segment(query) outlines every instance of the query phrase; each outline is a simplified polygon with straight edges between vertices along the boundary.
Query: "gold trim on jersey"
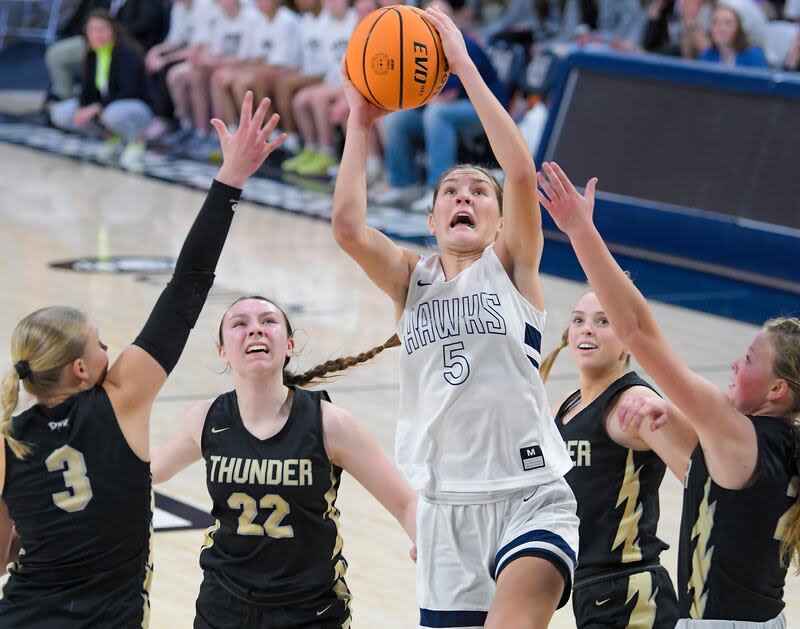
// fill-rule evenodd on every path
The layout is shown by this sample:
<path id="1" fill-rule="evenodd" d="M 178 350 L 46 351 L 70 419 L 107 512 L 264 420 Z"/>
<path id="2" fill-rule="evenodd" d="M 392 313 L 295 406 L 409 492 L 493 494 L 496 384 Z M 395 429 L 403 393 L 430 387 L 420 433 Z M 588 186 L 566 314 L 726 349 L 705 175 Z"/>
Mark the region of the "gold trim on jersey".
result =
<path id="1" fill-rule="evenodd" d="M 148 629 L 150 621 L 150 613 L 151 609 L 150 602 L 150 592 L 152 584 L 153 574 L 153 558 L 154 538 L 153 515 L 155 510 L 154 492 L 151 485 L 151 498 L 150 507 L 151 511 L 148 544 L 148 556 L 145 568 L 145 576 L 142 588 L 143 606 L 143 612 L 142 629 Z"/>
<path id="2" fill-rule="evenodd" d="M 347 617 L 342 625 L 342 629 L 349 629 L 352 621 L 350 605 L 351 594 L 343 578 L 347 565 L 344 559 L 340 559 L 335 568 L 335 576 L 336 580 L 334 585 L 333 590 L 338 599 L 344 602 L 347 613 Z"/>
<path id="3" fill-rule="evenodd" d="M 796 501 L 795 501 L 789 509 L 779 518 L 773 538 L 783 543 L 797 514 Z M 792 498 L 796 500 L 800 492 L 800 476 L 793 476 L 790 480 L 786 493 L 787 497 Z M 783 566 L 786 562 L 786 557 L 780 556 Z"/>
<path id="4" fill-rule="evenodd" d="M 652 629 L 655 623 L 657 608 L 655 600 L 659 589 L 653 590 L 653 575 L 649 572 L 643 572 L 630 575 L 628 581 L 628 591 L 626 601 L 626 606 L 636 596 L 638 596 L 636 604 L 630 615 L 626 629 Z"/>
<path id="5" fill-rule="evenodd" d="M 339 523 L 340 513 L 334 503 L 336 499 L 338 492 L 335 473 L 333 465 L 330 465 L 330 478 L 331 486 L 324 496 L 327 504 L 327 509 L 322 519 L 329 519 L 335 524 L 336 530 L 336 539 L 331 558 L 335 558 L 341 551 L 343 544 L 343 540 L 341 536 Z"/>
<path id="6" fill-rule="evenodd" d="M 209 549 L 213 546 L 214 542 L 213 534 L 220 529 L 221 523 L 219 519 L 216 519 L 215 523 L 206 530 L 205 535 L 204 542 L 201 547 L 201 551 L 204 550 Z"/>
<path id="7" fill-rule="evenodd" d="M 692 556 L 691 571 L 687 591 L 693 597 L 690 612 L 691 619 L 703 619 L 707 598 L 706 584 L 711 562 L 714 552 L 714 547 L 708 545 L 713 528 L 716 503 L 709 503 L 711 480 L 710 476 L 705 483 L 703 498 L 699 506 L 698 516 L 691 533 L 690 542 L 697 537 L 697 542 Z"/>
<path id="8" fill-rule="evenodd" d="M 642 466 L 638 469 L 634 469 L 633 450 L 628 450 L 624 476 L 615 507 L 625 504 L 624 510 L 611 550 L 615 551 L 620 545 L 624 544 L 622 554 L 621 563 L 637 562 L 642 560 L 642 552 L 639 546 L 639 533 L 638 526 L 643 513 L 643 508 L 638 500 L 641 487 L 639 477 Z"/>

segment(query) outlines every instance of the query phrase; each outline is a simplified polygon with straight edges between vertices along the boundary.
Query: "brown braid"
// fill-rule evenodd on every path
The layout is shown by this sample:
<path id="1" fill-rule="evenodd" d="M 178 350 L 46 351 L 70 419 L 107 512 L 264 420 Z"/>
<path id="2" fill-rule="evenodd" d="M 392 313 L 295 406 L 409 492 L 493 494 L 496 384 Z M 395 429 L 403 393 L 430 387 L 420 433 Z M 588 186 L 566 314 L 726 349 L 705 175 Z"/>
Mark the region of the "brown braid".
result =
<path id="1" fill-rule="evenodd" d="M 569 328 L 563 332 L 561 339 L 561 344 L 546 357 L 542 362 L 540 366 L 540 375 L 543 383 L 547 382 L 549 376 L 555 361 L 561 350 L 568 346 L 568 338 Z"/>
<path id="2" fill-rule="evenodd" d="M 327 361 L 301 374 L 294 374 L 288 370 L 284 370 L 283 381 L 285 385 L 305 386 L 314 382 L 331 378 L 328 374 L 343 371 L 351 367 L 368 361 L 386 349 L 400 346 L 400 341 L 396 333 L 386 341 L 386 342 L 367 351 L 354 356 L 340 358 Z"/>

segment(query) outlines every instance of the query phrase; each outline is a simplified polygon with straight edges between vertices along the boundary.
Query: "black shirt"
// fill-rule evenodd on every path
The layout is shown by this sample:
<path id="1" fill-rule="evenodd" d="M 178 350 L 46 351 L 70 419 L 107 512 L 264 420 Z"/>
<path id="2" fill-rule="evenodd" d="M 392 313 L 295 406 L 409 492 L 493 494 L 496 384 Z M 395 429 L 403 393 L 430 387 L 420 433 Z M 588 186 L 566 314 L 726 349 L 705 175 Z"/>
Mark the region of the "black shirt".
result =
<path id="1" fill-rule="evenodd" d="M 3 497 L 21 540 L 20 560 L 13 566 L 0 603 L 0 626 L 85 627 L 118 627 L 141 626 L 149 606 L 147 593 L 152 569 L 150 556 L 152 501 L 150 466 L 132 451 L 124 436 L 104 388 L 97 386 L 50 408 L 37 405 L 12 419 L 11 435 L 32 445 L 32 452 L 23 460 L 17 458 L 5 443 L 6 473 Z"/>
<path id="2" fill-rule="evenodd" d="M 628 449 L 614 442 L 606 431 L 605 416 L 609 407 L 622 392 L 634 386 L 653 387 L 634 372 L 629 372 L 610 385 L 599 397 L 564 424 L 561 419 L 580 401 L 580 390 L 574 393 L 563 403 L 555 417 L 556 424 L 566 444 L 574 466 L 565 477 L 576 497 L 579 520 L 579 565 L 576 574 L 576 581 L 601 573 L 632 567 L 638 562 L 658 563 L 660 553 L 669 546 L 656 536 L 659 517 L 659 489 L 667 467 L 654 452 Z"/>
<path id="3" fill-rule="evenodd" d="M 212 515 L 217 519 L 209 531 L 200 559 L 203 569 L 214 574 L 224 586 L 239 597 L 257 604 L 285 606 L 325 595 L 343 578 L 347 565 L 341 553 L 342 545 L 338 524 L 339 512 L 335 504 L 342 469 L 331 463 L 324 446 L 321 401 L 329 399 L 326 393 L 294 388 L 294 398 L 286 423 L 275 436 L 262 440 L 251 434 L 242 423 L 235 391 L 222 394 L 211 404 L 202 432 L 202 453 L 206 463 L 207 486 L 213 501 Z"/>
<path id="4" fill-rule="evenodd" d="M 750 418 L 755 428 L 758 442 L 758 463 L 754 478 L 750 485 L 739 490 L 727 490 L 715 484 L 709 475 L 701 446 L 694 449 L 686 475 L 679 549 L 678 588 L 681 617 L 686 618 L 765 622 L 779 615 L 784 607 L 783 591 L 787 569 L 781 566 L 779 551 L 779 520 L 795 502 L 789 485 L 797 472 L 791 427 L 782 419 L 755 416 Z"/>

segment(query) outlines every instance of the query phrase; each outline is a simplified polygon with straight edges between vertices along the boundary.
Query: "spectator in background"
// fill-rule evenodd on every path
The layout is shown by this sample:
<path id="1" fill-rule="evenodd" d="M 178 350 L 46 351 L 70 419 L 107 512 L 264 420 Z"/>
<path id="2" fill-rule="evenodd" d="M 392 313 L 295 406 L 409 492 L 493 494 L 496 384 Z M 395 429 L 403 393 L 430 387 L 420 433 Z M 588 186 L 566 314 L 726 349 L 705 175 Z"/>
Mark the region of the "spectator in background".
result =
<path id="1" fill-rule="evenodd" d="M 209 136 L 210 104 L 210 83 L 213 74 L 223 68 L 240 64 L 248 47 L 247 36 L 252 20 L 252 15 L 244 9 L 240 0 L 217 0 L 218 11 L 211 27 L 208 44 L 198 46 L 188 57 L 186 61 L 171 68 L 167 74 L 169 92 L 178 114 L 183 137 L 179 135 L 169 139 L 176 143 L 191 136 L 187 149 L 189 153 L 205 156 L 215 147 Z"/>
<path id="2" fill-rule="evenodd" d="M 681 45 L 682 57 L 689 59 L 696 58 L 711 46 L 710 32 L 711 24 L 711 16 L 715 3 L 711 0 L 680 0 L 680 9 L 682 28 Z M 766 41 L 767 27 L 767 18 L 759 5 L 753 0 L 725 0 L 724 4 L 734 9 L 739 17 L 740 23 L 751 45 L 763 47 Z"/>
<path id="3" fill-rule="evenodd" d="M 800 71 L 800 31 L 799 31 L 789 52 L 785 61 L 784 66 L 785 69 L 791 71 Z"/>
<path id="4" fill-rule="evenodd" d="M 322 82 L 301 89 L 294 96 L 292 102 L 293 111 L 303 144 L 303 149 L 298 155 L 285 161 L 282 165 L 283 170 L 296 172 L 302 175 L 320 176 L 325 175 L 338 164 L 334 144 L 334 128 L 339 120 L 340 114 L 333 120 L 331 112 L 337 112 L 342 102 L 347 105 L 342 80 L 340 59 L 344 56 L 344 48 L 339 56 L 331 56 L 328 69 Z M 352 26 L 378 7 L 375 0 L 356 0 L 352 15 Z M 345 0 L 336 0 L 326 3 L 325 7 L 334 18 L 337 13 L 347 14 L 347 4 Z M 342 42 L 346 49 L 346 40 L 342 37 Z"/>
<path id="5" fill-rule="evenodd" d="M 528 47 L 533 41 L 533 32 L 539 28 L 540 24 L 534 0 L 506 0 L 504 8 L 500 15 L 485 26 L 478 29 L 477 34 L 481 40 L 487 42 L 497 39 L 501 39 L 520 43 Z M 462 8 L 451 2 L 454 11 Z M 463 1 L 457 4 L 464 4 Z"/>
<path id="6" fill-rule="evenodd" d="M 763 49 L 757 46 L 751 46 L 743 27 L 739 13 L 731 6 L 724 2 L 718 2 L 712 13 L 710 33 L 711 45 L 700 55 L 699 60 L 731 66 L 768 67 Z"/>
<path id="7" fill-rule="evenodd" d="M 265 97 L 271 95 L 276 77 L 283 72 L 298 69 L 301 59 L 300 36 L 300 16 L 289 8 L 280 0 L 254 0 L 259 13 L 254 22 L 251 48 L 247 54 L 250 62 L 239 69 L 230 85 L 230 96 L 235 104 L 233 111 L 234 119 L 224 122 L 235 122 L 236 111 L 240 110 L 246 91 L 251 90 L 254 94 L 254 102 L 258 102 Z"/>
<path id="8" fill-rule="evenodd" d="M 164 41 L 152 47 L 145 56 L 145 64 L 151 80 L 151 98 L 156 119 L 147 132 L 147 139 L 156 139 L 168 130 L 174 118 L 174 105 L 170 97 L 167 81 L 167 72 L 174 66 L 184 61 L 202 44 L 207 42 L 213 14 L 213 4 L 208 0 L 173 0 L 170 15 L 170 29 Z"/>
<path id="9" fill-rule="evenodd" d="M 650 0 L 648 7 L 648 19 L 645 29 L 642 44 L 645 51 L 673 56 L 681 56 L 680 35 L 680 21 L 677 12 L 676 0 Z"/>
<path id="10" fill-rule="evenodd" d="M 384 141 L 388 186 L 372 195 L 374 202 L 387 205 L 412 203 L 412 211 L 427 211 L 432 202 L 434 186 L 442 174 L 456 163 L 459 135 L 482 133 L 480 120 L 460 81 L 455 75 L 451 75 L 439 95 L 429 104 L 421 108 L 397 111 L 385 117 L 381 123 L 381 134 Z M 487 85 L 504 107 L 508 107 L 509 101 L 508 96 L 488 56 L 474 39 L 465 36 L 467 51 Z M 421 178 L 415 157 L 418 142 L 424 142 L 426 174 L 424 187 L 420 187 L 419 183 Z M 441 0 L 435 0 L 428 5 L 435 6 L 451 17 L 452 9 L 450 4 Z"/>
<path id="11" fill-rule="evenodd" d="M 143 132 L 152 120 L 153 114 L 147 102 L 147 78 L 143 59 L 138 45 L 127 37 L 107 11 L 97 8 L 88 15 L 85 32 L 89 49 L 84 58 L 80 97 L 65 100 L 54 104 L 51 110 L 51 119 L 57 127 L 79 131 L 87 131 L 98 127 L 97 123 L 116 136 L 120 136 L 126 145 L 121 157 L 121 165 L 132 167 L 140 161 L 144 152 Z"/>
<path id="12" fill-rule="evenodd" d="M 599 44 L 608 44 L 618 49 L 631 50 L 640 46 L 647 19 L 647 15 L 638 0 L 565 0 L 560 29 L 553 39 L 557 41 L 576 40 L 580 45 Z"/>
<path id="13" fill-rule="evenodd" d="M 97 9 L 105 9 L 142 48 L 147 49 L 162 38 L 165 25 L 163 4 L 156 0 L 82 0 L 59 34 L 62 38 L 49 46 L 45 54 L 45 60 L 50 77 L 52 95 L 59 100 L 70 98 L 75 95 L 75 78 L 79 75 L 87 50 L 84 34 L 84 27 L 87 16 Z"/>
<path id="14" fill-rule="evenodd" d="M 295 0 L 295 4 L 301 14 L 300 29 L 301 58 L 299 68 L 285 70 L 272 77 L 272 81 L 267 88 L 268 93 L 274 94 L 273 106 L 281 118 L 280 129 L 288 135 L 282 147 L 289 153 L 296 154 L 301 150 L 301 144 L 292 109 L 292 99 L 295 93 L 305 87 L 321 82 L 327 70 L 331 57 L 325 41 L 330 41 L 328 29 L 341 27 L 348 35 L 344 37 L 346 46 L 346 40 L 353 28 L 347 29 L 346 24 L 340 20 L 330 21 L 328 13 L 324 11 L 321 0 Z"/>

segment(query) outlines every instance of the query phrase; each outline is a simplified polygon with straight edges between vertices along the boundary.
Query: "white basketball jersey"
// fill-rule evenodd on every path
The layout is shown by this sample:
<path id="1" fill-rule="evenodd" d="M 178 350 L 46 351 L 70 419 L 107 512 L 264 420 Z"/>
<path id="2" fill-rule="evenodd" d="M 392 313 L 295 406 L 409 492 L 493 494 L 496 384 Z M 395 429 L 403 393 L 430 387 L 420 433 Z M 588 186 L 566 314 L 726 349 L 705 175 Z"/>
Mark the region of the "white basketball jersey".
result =
<path id="1" fill-rule="evenodd" d="M 397 328 L 401 343 L 401 390 L 395 454 L 397 463 L 412 486 L 431 495 L 453 492 L 488 492 L 541 485 L 563 476 L 573 466 L 551 416 L 539 370 L 542 332 L 546 314 L 534 307 L 517 291 L 491 244 L 477 261 L 451 280 L 446 282 L 438 254 L 420 259 L 411 276 L 406 304 Z"/>

